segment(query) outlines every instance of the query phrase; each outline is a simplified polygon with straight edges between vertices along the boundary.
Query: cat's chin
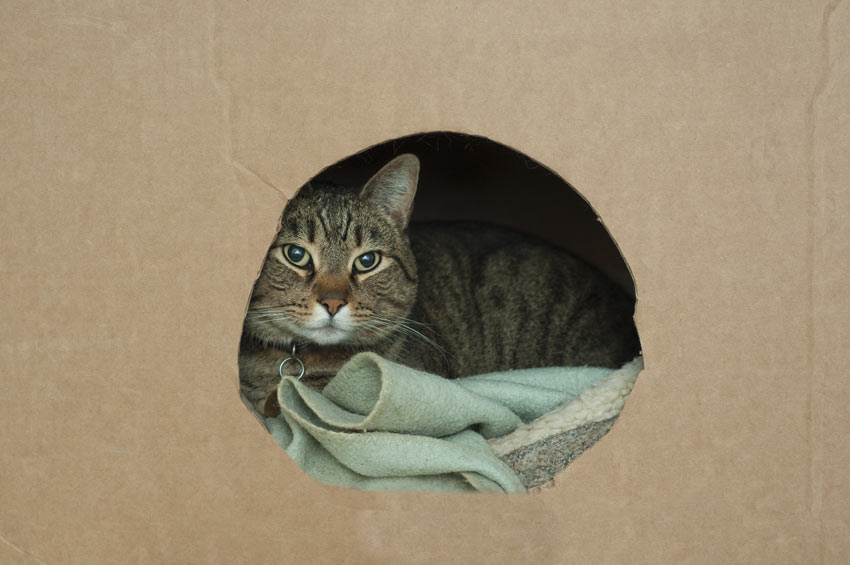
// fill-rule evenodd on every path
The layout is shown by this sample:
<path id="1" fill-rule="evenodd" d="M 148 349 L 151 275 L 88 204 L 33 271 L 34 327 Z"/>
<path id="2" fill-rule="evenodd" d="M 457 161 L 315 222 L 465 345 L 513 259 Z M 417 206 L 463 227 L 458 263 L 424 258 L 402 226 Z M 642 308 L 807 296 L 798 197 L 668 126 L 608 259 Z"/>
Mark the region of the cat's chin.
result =
<path id="1" fill-rule="evenodd" d="M 351 330 L 343 329 L 329 325 L 321 328 L 312 329 L 302 328 L 300 333 L 306 338 L 319 345 L 337 345 L 346 341 L 351 335 Z"/>

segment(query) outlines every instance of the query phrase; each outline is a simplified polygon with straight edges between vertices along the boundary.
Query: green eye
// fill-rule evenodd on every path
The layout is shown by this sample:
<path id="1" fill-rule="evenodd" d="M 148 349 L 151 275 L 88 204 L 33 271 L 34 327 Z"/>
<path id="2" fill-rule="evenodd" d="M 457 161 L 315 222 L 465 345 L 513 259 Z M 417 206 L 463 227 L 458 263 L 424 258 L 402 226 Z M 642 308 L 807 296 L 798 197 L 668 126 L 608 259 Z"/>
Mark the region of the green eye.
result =
<path id="1" fill-rule="evenodd" d="M 289 262 L 298 267 L 303 268 L 307 268 L 311 261 L 311 255 L 302 247 L 291 244 L 286 244 L 283 249 L 283 254 Z"/>
<path id="2" fill-rule="evenodd" d="M 372 251 L 363 254 L 357 257 L 354 262 L 354 271 L 362 273 L 372 270 L 380 263 L 381 257 L 380 253 L 376 251 Z"/>

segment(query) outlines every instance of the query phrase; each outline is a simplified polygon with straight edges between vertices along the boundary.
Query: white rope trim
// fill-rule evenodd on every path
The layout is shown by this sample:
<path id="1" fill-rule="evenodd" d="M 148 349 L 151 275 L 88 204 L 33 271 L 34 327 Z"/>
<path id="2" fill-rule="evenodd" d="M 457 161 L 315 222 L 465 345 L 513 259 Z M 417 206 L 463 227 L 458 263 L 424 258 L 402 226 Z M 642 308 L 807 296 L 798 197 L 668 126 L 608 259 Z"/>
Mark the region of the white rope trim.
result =
<path id="1" fill-rule="evenodd" d="M 572 430 L 578 427 L 611 418 L 619 414 L 634 385 L 637 375 L 643 368 L 643 357 L 638 357 L 602 379 L 593 386 L 583 391 L 579 397 L 527 424 L 520 425 L 515 431 L 505 436 L 488 440 L 490 446 L 498 457 L 556 434 Z"/>

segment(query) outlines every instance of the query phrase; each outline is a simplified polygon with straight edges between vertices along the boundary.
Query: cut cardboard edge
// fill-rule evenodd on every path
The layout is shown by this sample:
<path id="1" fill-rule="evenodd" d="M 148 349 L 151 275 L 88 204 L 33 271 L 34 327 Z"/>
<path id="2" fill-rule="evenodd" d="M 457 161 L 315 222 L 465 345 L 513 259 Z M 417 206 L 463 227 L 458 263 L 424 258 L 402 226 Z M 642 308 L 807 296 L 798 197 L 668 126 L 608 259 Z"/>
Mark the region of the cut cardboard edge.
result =
<path id="1" fill-rule="evenodd" d="M 322 168 L 303 182 L 287 198 L 287 193 L 270 182 L 263 175 L 246 168 L 247 173 L 284 197 L 276 223 L 276 228 L 269 240 L 273 242 L 278 231 L 287 205 L 296 195 L 312 181 L 348 160 L 390 144 L 395 144 L 411 138 L 442 134 L 469 137 L 506 149 L 546 171 L 560 182 L 564 188 L 578 196 L 587 208 L 594 216 L 617 251 L 620 261 L 627 271 L 632 283 L 634 306 L 632 317 L 640 342 L 640 328 L 638 324 L 638 288 L 634 273 L 619 244 L 604 221 L 585 195 L 563 176 L 547 165 L 506 143 L 502 143 L 484 135 L 467 133 L 453 129 L 438 129 L 421 131 L 392 138 L 370 144 L 360 150 L 337 159 Z M 636 373 L 634 382 L 623 403 L 622 409 L 617 411 L 616 420 L 608 431 L 603 434 L 596 442 L 577 456 L 570 464 L 587 455 L 599 442 L 604 441 L 619 423 L 620 417 L 626 406 L 640 374 L 646 370 L 646 357 L 642 345 L 638 353 L 641 357 L 641 367 Z M 556 482 L 568 470 L 569 464 L 545 484 L 527 490 L 527 494 L 541 495 L 558 487 Z M 236 381 L 238 393 L 246 407 L 257 419 L 265 432 L 270 433 L 262 417 L 242 394 L 237 361 L 237 370 Z M 325 488 L 340 488 L 366 493 L 370 492 L 325 484 L 309 476 L 300 466 L 296 465 L 299 471 L 309 480 Z M 265 263 L 264 255 L 250 287 L 252 292 Z M 243 320 L 247 314 L 250 303 L 250 294 L 243 310 Z M 409 493 L 404 492 L 396 494 L 410 495 L 415 494 L 441 494 L 439 493 Z M 399 155 L 408 151 L 400 151 L 394 147 L 393 153 Z M 240 170 L 244 168 L 241 164 L 234 161 L 234 165 Z M 237 359 L 241 352 L 237 345 Z M 379 168 L 384 164 L 377 164 Z M 370 493 L 378 495 L 382 493 Z"/>

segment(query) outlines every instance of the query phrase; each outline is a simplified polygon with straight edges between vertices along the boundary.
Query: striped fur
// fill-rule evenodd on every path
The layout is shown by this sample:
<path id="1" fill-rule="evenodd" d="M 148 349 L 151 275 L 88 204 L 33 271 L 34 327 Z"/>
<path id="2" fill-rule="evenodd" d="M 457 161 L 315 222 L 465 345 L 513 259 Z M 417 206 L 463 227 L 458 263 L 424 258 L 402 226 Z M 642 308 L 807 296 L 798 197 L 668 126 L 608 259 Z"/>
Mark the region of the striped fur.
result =
<path id="1" fill-rule="evenodd" d="M 617 367 L 637 355 L 640 346 L 632 319 L 634 301 L 598 271 L 560 249 L 533 238 L 500 227 L 470 223 L 408 224 L 419 163 L 413 156 L 402 156 L 391 162 L 359 191 L 342 187 L 309 184 L 286 206 L 279 231 L 255 286 L 245 323 L 240 353 L 240 378 L 244 395 L 259 408 L 278 382 L 277 364 L 294 346 L 306 367 L 308 382 L 323 383 L 355 352 L 369 350 L 399 362 L 451 378 L 490 371 L 557 365 L 594 365 Z M 346 303 L 334 317 L 344 329 L 309 329 L 324 313 L 318 301 L 330 295 Z M 299 269 L 287 263 L 281 251 L 287 243 L 307 248 L 314 260 L 313 269 Z M 357 254 L 375 250 L 383 256 L 374 272 L 358 274 L 351 264 Z"/>

